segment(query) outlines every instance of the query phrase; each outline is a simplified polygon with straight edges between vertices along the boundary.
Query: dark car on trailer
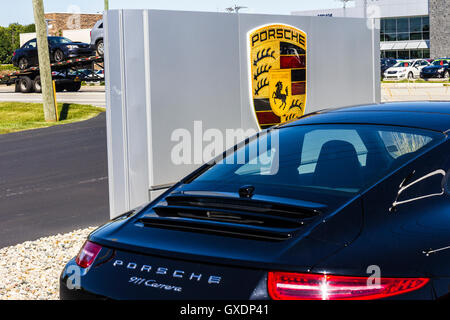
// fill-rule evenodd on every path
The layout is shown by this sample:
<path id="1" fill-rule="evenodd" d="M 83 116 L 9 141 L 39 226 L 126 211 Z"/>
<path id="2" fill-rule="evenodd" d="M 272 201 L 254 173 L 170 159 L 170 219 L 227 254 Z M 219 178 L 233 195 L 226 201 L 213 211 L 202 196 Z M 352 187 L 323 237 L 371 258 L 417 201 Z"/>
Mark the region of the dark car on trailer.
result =
<path id="1" fill-rule="evenodd" d="M 112 220 L 91 233 L 77 256 L 67 263 L 60 277 L 60 298 L 65 299 L 379 299 L 427 299 L 448 298 L 450 283 L 450 103 L 412 102 L 349 107 L 308 114 L 297 120 L 265 130 L 190 174 L 145 207 L 128 212 Z"/>
<path id="2" fill-rule="evenodd" d="M 64 37 L 50 36 L 52 37 L 48 37 L 49 51 L 51 62 L 61 62 L 65 60 L 73 58 L 93 56 L 95 52 L 87 43 L 75 42 Z M 39 64 L 38 58 L 37 41 L 36 39 L 31 39 L 14 52 L 12 61 L 13 65 L 23 70 Z"/>

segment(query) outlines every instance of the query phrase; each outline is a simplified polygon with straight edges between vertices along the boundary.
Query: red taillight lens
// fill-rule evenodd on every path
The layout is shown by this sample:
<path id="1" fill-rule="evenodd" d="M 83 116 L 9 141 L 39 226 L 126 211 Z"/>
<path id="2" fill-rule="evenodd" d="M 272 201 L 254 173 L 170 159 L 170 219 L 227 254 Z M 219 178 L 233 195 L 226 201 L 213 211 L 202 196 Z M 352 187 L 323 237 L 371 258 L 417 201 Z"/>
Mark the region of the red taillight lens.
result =
<path id="1" fill-rule="evenodd" d="M 80 267 L 85 268 L 89 267 L 93 262 L 102 248 L 100 245 L 93 243 L 89 241 L 86 241 L 76 258 L 76 262 Z"/>
<path id="2" fill-rule="evenodd" d="M 401 294 L 418 289 L 426 285 L 429 279 L 423 278 L 380 278 L 367 280 L 369 279 L 365 277 L 356 277 L 338 276 L 319 274 L 307 274 L 280 272 L 269 272 L 268 277 L 268 290 L 271 298 L 277 300 L 361 300 L 378 299 Z"/>

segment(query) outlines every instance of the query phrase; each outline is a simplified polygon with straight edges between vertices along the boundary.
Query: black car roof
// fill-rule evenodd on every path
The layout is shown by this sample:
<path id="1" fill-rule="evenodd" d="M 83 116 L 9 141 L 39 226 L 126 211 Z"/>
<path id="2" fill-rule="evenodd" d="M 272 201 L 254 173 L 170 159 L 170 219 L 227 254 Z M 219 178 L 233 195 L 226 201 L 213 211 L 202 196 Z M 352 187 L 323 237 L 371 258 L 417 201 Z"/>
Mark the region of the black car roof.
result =
<path id="1" fill-rule="evenodd" d="M 56 36 L 49 36 L 46 38 L 51 39 L 55 39 L 64 38 L 66 37 Z M 37 39 L 38 38 L 34 38 L 32 39 L 31 39 L 26 42 L 25 43 L 25 44 L 31 41 L 36 41 Z"/>
<path id="2" fill-rule="evenodd" d="M 362 105 L 340 108 L 324 110 L 304 115 L 302 118 L 282 125 L 282 127 L 299 125 L 314 124 L 371 124 L 401 126 L 419 128 L 443 132 L 450 131 L 450 102 L 425 102 L 403 102 Z"/>

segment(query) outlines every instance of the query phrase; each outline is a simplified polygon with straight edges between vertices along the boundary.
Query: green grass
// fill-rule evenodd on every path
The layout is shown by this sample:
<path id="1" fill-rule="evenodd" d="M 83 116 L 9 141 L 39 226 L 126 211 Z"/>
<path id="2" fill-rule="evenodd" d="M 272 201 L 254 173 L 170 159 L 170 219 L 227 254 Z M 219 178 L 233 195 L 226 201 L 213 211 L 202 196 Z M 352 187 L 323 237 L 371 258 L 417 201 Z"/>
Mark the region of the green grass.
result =
<path id="1" fill-rule="evenodd" d="M 0 134 L 15 132 L 26 130 L 41 128 L 70 123 L 86 120 L 96 116 L 105 110 L 104 108 L 96 107 L 90 105 L 86 105 L 59 103 L 58 108 L 59 117 L 60 121 L 56 122 L 45 122 L 44 117 L 43 108 L 42 104 L 36 103 L 6 102 L 0 102 Z"/>
<path id="2" fill-rule="evenodd" d="M 96 83 L 92 83 L 92 82 L 87 83 L 86 81 L 82 81 L 81 84 L 83 86 L 93 86 L 97 85 Z M 105 86 L 105 81 L 100 81 L 98 85 L 103 86 Z"/>

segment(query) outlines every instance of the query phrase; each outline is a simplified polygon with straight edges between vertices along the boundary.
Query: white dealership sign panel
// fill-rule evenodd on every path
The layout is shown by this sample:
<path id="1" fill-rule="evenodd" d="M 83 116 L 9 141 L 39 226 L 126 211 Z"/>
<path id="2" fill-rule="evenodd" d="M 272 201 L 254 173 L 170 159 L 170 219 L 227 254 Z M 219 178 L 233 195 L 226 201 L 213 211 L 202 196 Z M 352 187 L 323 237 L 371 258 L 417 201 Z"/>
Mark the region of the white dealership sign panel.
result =
<path id="1" fill-rule="evenodd" d="M 380 102 L 379 55 L 379 31 L 372 20 L 365 19 L 216 13 L 147 10 L 110 10 L 105 15 L 107 123 L 110 204 L 110 216 L 114 217 L 126 211 L 149 201 L 162 188 L 175 182 L 199 166 L 198 160 L 192 154 L 192 164 L 176 165 L 171 159 L 171 152 L 176 143 L 170 138 L 176 129 L 187 129 L 192 135 L 192 144 L 200 140 L 198 122 L 194 133 L 194 121 L 201 121 L 202 126 L 200 134 L 208 129 L 259 129 L 271 123 L 287 120 L 291 116 L 327 108 Z"/>

